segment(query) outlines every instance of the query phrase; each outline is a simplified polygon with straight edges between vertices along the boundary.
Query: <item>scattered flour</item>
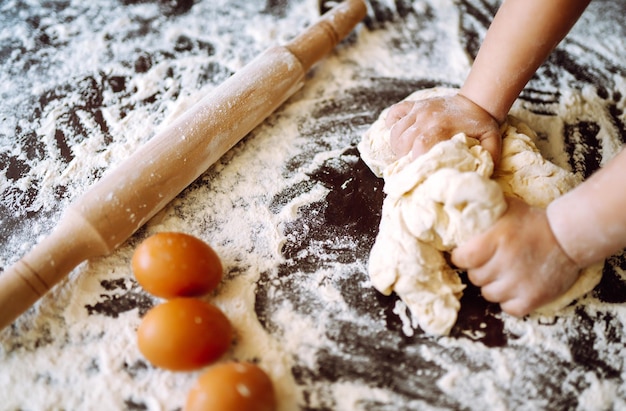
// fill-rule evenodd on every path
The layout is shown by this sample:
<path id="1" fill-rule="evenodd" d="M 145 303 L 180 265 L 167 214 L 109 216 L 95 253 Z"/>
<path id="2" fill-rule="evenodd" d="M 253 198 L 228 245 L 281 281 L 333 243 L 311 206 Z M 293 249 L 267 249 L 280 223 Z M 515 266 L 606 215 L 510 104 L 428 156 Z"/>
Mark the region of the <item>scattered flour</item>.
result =
<path id="1" fill-rule="evenodd" d="M 413 15 L 376 31 L 361 29 L 311 72 L 306 87 L 111 255 L 85 263 L 0 336 L 0 410 L 117 409 L 178 410 L 198 373 L 171 373 L 147 365 L 136 348 L 135 333 L 143 310 L 157 302 L 136 286 L 128 265 L 137 242 L 156 231 L 179 230 L 198 236 L 214 246 L 226 267 L 224 283 L 209 299 L 225 310 L 237 330 L 235 343 L 226 357 L 257 361 L 273 378 L 280 400 L 280 411 L 291 411 L 297 408 L 350 410 L 383 409 L 449 409 L 461 404 L 468 409 L 484 409 L 485 404 L 504 409 L 523 409 L 515 392 L 530 398 L 537 390 L 537 373 L 554 371 L 549 364 L 557 364 L 562 373 L 545 376 L 545 385 L 558 389 L 563 381 L 584 388 L 578 407 L 621 408 L 625 397 L 622 345 L 606 337 L 608 328 L 626 330 L 626 311 L 622 305 L 608 307 L 592 298 L 585 301 L 587 315 L 597 320 L 593 329 L 594 347 L 603 363 L 614 364 L 618 378 L 598 378 L 599 372 L 565 369 L 577 360 L 571 351 L 568 330 L 580 329 L 575 306 L 556 318 L 538 316 L 523 320 L 500 316 L 509 339 L 507 347 L 489 348 L 469 338 L 420 339 L 420 344 L 407 344 L 405 338 L 421 338 L 401 301 L 392 308 L 401 319 L 398 340 L 389 340 L 385 313 L 376 313 L 375 319 L 345 311 L 348 302 L 326 281 L 340 265 L 317 272 L 314 280 L 322 285 L 315 295 L 330 310 L 342 311 L 350 324 L 380 336 L 375 352 L 393 346 L 395 373 L 378 374 L 390 360 L 364 361 L 369 366 L 354 380 L 303 382 L 294 376 L 294 363 L 319 370 L 321 351 L 342 354 L 328 339 L 335 321 L 323 310 L 304 317 L 286 302 L 273 314 L 281 329 L 268 332 L 254 313 L 258 277 L 284 263 L 285 228 L 307 204 L 323 199 L 329 190 L 315 185 L 275 212 L 270 210 L 271 199 L 326 160 L 338 155 L 358 137 L 383 105 L 358 107 L 342 123 L 358 118 L 349 135 L 332 134 L 336 146 L 313 157 L 286 176 L 285 162 L 303 153 L 308 142 L 297 120 L 346 91 L 362 87 L 371 93 L 376 82 L 394 79 L 399 91 L 411 92 L 417 78 L 459 86 L 472 63 L 459 39 L 461 31 L 472 29 L 475 20 L 462 17 L 457 2 L 446 0 L 412 1 Z M 6 267 L 49 232 L 63 209 L 111 167 L 126 159 L 137 147 L 266 48 L 295 36 L 316 14 L 317 1 L 271 2 L 227 1 L 195 2 L 191 12 L 163 17 L 159 2 L 112 1 L 37 3 L 7 0 L 0 5 L 0 96 L 0 187 L 4 197 L 0 201 L 0 265 Z M 600 125 L 595 141 L 581 141 L 577 147 L 601 146 L 603 164 L 620 145 L 617 129 L 596 86 L 578 87 L 569 71 L 555 85 L 542 76 L 530 89 L 559 92 L 560 99 L 537 106 L 531 98 L 519 100 L 512 112 L 540 134 L 539 147 L 553 162 L 571 168 L 570 157 L 585 159 L 585 149 L 568 155 L 562 136 L 567 125 L 588 120 Z M 611 74 L 615 106 L 624 111 L 626 84 L 621 74 Z M 625 56 L 622 42 L 601 41 L 607 55 Z M 579 30 L 565 49 L 583 44 L 588 32 Z M 145 71 L 134 70 L 143 55 L 153 62 Z M 314 257 L 324 252 L 326 243 L 306 250 Z M 416 363 L 425 365 L 408 377 L 403 373 Z M 344 356 L 355 363 L 363 353 L 350 352 Z M 289 5 L 274 11 L 263 8 L 273 3 Z M 126 83 L 121 92 L 112 86 L 123 78 Z M 371 285 L 364 281 L 356 286 L 364 292 Z M 606 313 L 613 315 L 610 325 L 601 320 Z M 539 109 L 547 107 L 557 115 L 544 115 Z M 596 30 L 595 20 L 581 27 Z M 529 400 L 529 408 L 547 405 Z M 87 107 L 95 98 L 97 110 Z M 363 381 L 369 374 L 379 380 Z"/>

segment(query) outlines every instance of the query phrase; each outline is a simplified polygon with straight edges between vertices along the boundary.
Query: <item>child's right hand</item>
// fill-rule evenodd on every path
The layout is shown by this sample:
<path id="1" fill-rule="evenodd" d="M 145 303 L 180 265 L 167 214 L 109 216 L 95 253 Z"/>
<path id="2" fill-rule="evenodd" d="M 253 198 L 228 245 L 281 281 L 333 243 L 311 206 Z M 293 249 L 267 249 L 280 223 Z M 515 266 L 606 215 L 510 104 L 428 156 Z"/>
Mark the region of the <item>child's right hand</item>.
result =
<path id="1" fill-rule="evenodd" d="M 461 132 L 480 141 L 480 143 L 492 156 L 495 164 L 499 162 L 501 147 L 501 137 L 499 124 L 491 115 L 479 106 L 460 94 L 450 96 L 436 97 L 418 101 L 405 101 L 398 103 L 391 107 L 386 119 L 386 125 L 390 130 L 390 146 L 398 158 L 411 153 L 413 159 L 425 153 L 438 142 L 446 140 Z"/>
<path id="2" fill-rule="evenodd" d="M 492 227 L 472 238 L 452 251 L 451 260 L 457 267 L 467 270 L 469 280 L 475 285 L 481 288 L 481 293 L 486 300 L 500 304 L 503 311 L 515 316 L 521 317 L 556 299 L 569 290 L 580 274 L 580 267 L 565 253 L 555 237 L 547 218 L 545 210 L 533 207 L 516 198 L 508 198 L 508 210 Z"/>

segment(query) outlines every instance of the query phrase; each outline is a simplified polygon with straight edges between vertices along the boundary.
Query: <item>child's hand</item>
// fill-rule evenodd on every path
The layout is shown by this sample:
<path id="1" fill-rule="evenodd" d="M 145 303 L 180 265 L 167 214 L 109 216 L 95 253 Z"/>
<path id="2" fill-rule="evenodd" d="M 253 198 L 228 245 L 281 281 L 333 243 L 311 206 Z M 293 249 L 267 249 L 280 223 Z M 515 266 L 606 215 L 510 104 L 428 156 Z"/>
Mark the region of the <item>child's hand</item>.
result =
<path id="1" fill-rule="evenodd" d="M 481 293 L 486 300 L 500 303 L 502 310 L 512 315 L 521 317 L 554 300 L 568 290 L 578 278 L 580 269 L 563 251 L 554 236 L 548 222 L 545 210 L 532 207 L 518 199 L 508 199 L 509 207 L 505 214 L 488 230 L 456 248 L 452 253 L 452 262 L 460 268 L 467 269 L 469 280 L 475 285 L 481 287 Z"/>
<path id="2" fill-rule="evenodd" d="M 478 139 L 483 147 L 492 155 L 494 163 L 498 164 L 501 148 L 501 137 L 499 124 L 489 113 L 462 95 L 458 94 L 452 96 L 438 97 L 417 101 L 403 101 L 391 107 L 386 119 L 386 125 L 390 130 L 390 145 L 396 156 L 401 157 L 411 152 L 414 159 L 425 153 L 438 142 L 449 139 L 459 132 L 464 132 L 470 137 Z"/>

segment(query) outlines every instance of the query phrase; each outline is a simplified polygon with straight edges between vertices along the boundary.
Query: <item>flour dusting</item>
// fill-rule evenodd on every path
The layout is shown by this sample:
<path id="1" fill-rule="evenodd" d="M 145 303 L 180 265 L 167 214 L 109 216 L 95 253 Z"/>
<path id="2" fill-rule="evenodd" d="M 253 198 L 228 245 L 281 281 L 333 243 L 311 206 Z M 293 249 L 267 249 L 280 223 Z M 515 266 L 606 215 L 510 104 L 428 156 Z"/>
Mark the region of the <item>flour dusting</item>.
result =
<path id="1" fill-rule="evenodd" d="M 553 317 L 532 316 L 521 321 L 505 315 L 470 288 L 465 294 L 458 320 L 448 337 L 425 336 L 396 296 L 382 296 L 371 287 L 365 269 L 380 217 L 382 185 L 361 160 L 355 146 L 381 110 L 419 89 L 461 85 L 498 1 L 411 0 L 390 2 L 372 1 L 380 15 L 393 16 L 386 22 L 365 22 L 309 73 L 304 88 L 230 151 L 111 255 L 86 262 L 0 335 L 0 410 L 72 409 L 179 410 L 198 373 L 175 373 L 154 368 L 139 354 L 134 335 L 144 313 L 159 301 L 142 290 L 131 275 L 130 259 L 137 244 L 152 233 L 169 230 L 183 231 L 208 241 L 221 256 L 225 270 L 224 282 L 208 299 L 223 309 L 236 329 L 235 342 L 224 359 L 255 360 L 273 379 L 282 411 L 302 410 L 515 409 L 618 409 L 625 406 L 626 260 L 620 253 L 607 261 L 602 282 L 592 294 Z M 11 0 L 0 2 L 0 250 L 0 266 L 6 268 L 50 232 L 65 207 L 166 125 L 268 47 L 287 41 L 312 22 L 319 2 L 310 0 L 252 2 L 240 0 L 158 2 L 153 0 L 111 0 L 28 3 Z M 623 12 L 616 2 L 593 2 L 581 21 L 522 93 L 512 112 L 539 133 L 538 147 L 547 158 L 585 178 L 611 158 L 626 140 L 626 84 Z"/>

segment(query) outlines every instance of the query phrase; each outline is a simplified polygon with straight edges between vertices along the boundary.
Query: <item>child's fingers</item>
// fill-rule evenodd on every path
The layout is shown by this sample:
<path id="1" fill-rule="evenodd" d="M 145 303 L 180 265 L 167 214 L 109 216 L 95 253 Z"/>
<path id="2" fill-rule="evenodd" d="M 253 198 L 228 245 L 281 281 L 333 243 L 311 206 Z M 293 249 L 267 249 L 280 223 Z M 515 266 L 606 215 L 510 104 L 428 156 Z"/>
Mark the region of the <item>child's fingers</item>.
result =
<path id="1" fill-rule="evenodd" d="M 413 135 L 415 135 L 411 149 L 412 159 L 415 159 L 422 155 L 426 153 L 436 144 L 440 141 L 438 137 L 440 137 L 430 134 L 418 134 L 418 131 L 414 126 Z"/>
<path id="2" fill-rule="evenodd" d="M 385 124 L 388 129 L 395 125 L 398 121 L 406 116 L 411 110 L 413 103 L 408 101 L 404 101 L 393 105 L 389 110 L 385 119 Z"/>
<path id="3" fill-rule="evenodd" d="M 452 250 L 451 256 L 451 260 L 457 267 L 468 270 L 478 268 L 484 266 L 493 256 L 496 250 L 497 242 L 495 241 L 487 241 L 490 231 L 489 229 L 487 232 L 478 235 L 461 245 Z"/>
<path id="4" fill-rule="evenodd" d="M 523 317 L 527 315 L 531 312 L 537 307 L 532 306 L 528 299 L 519 297 L 517 298 L 508 300 L 500 303 L 501 309 L 505 312 L 513 316 L 518 317 Z"/>
<path id="5" fill-rule="evenodd" d="M 413 139 L 410 134 L 406 132 L 406 128 L 402 123 L 403 118 L 391 128 L 390 135 L 390 146 L 392 151 L 396 156 L 398 158 L 402 157 L 409 153 L 413 144 Z"/>
<path id="6" fill-rule="evenodd" d="M 508 300 L 512 297 L 510 284 L 508 284 L 503 281 L 495 280 L 497 274 L 489 273 L 482 273 L 478 277 L 477 283 L 478 282 L 484 283 L 480 285 L 470 279 L 474 285 L 481 287 L 481 294 L 484 299 L 491 302 L 497 303 Z M 470 270 L 474 275 L 475 279 L 477 277 L 475 271 L 481 271 L 479 270 Z M 488 278 L 493 278 L 494 280 L 486 279 Z"/>
<path id="7" fill-rule="evenodd" d="M 498 164 L 500 160 L 501 154 L 502 137 L 501 136 L 498 129 L 494 129 L 483 136 L 480 141 L 481 146 L 487 150 L 491 154 L 494 164 Z"/>

